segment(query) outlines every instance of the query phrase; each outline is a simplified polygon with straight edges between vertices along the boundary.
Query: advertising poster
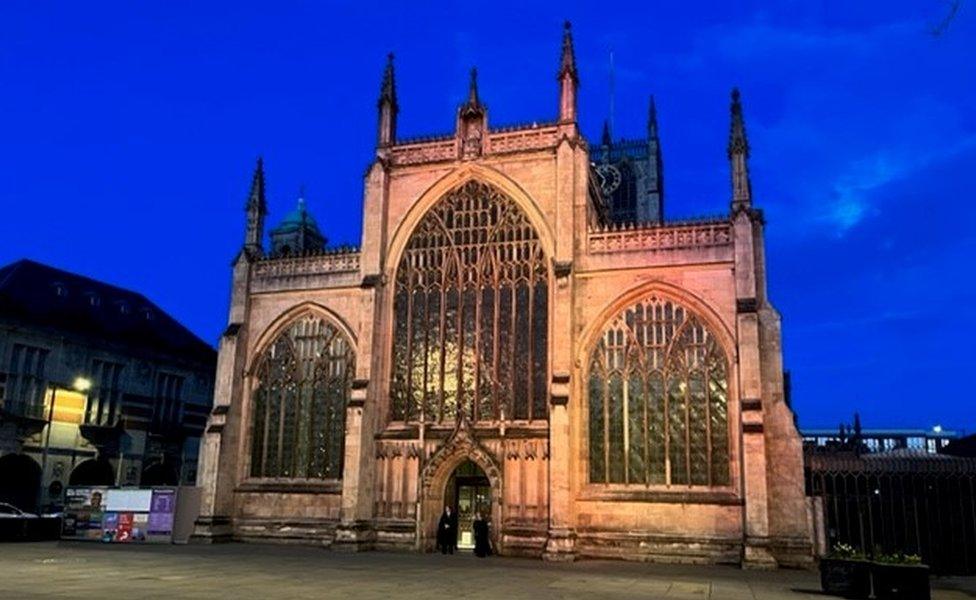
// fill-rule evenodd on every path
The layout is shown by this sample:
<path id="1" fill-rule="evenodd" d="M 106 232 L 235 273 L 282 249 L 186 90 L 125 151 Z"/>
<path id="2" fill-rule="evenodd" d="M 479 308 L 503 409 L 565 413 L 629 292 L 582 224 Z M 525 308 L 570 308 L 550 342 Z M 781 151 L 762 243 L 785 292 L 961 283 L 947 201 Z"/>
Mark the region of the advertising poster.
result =
<path id="1" fill-rule="evenodd" d="M 145 513 L 133 513 L 132 532 L 132 541 L 139 542 L 143 542 L 147 540 L 147 528 L 149 515 Z"/>
<path id="2" fill-rule="evenodd" d="M 119 514 L 115 512 L 104 512 L 102 541 L 107 542 L 114 542 L 117 534 Z"/>
<path id="3" fill-rule="evenodd" d="M 153 492 L 148 522 L 148 534 L 153 541 L 169 541 L 172 535 L 176 505 L 176 489 L 155 489 Z"/>
<path id="4" fill-rule="evenodd" d="M 133 513 L 129 512 L 124 512 L 120 513 L 117 513 L 118 517 L 115 532 L 114 541 L 123 543 L 132 542 L 132 532 L 134 517 Z"/>
<path id="5" fill-rule="evenodd" d="M 66 539 L 82 539 L 97 540 L 101 539 L 104 527 L 103 521 L 105 512 L 104 501 L 108 488 L 104 487 L 68 487 L 65 494 L 65 512 L 63 522 L 62 537 Z"/>

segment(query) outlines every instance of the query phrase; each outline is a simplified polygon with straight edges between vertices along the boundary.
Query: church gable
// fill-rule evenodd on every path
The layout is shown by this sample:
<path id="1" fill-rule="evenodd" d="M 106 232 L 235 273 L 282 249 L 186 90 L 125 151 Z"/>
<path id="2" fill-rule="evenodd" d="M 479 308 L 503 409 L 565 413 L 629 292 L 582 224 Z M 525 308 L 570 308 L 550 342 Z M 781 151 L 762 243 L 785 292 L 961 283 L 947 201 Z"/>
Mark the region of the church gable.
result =
<path id="1" fill-rule="evenodd" d="M 235 264 L 230 326 L 222 344 L 218 395 L 224 408 L 214 412 L 204 452 L 213 465 L 201 483 L 213 500 L 198 535 L 286 537 L 353 549 L 386 548 L 433 549 L 439 515 L 446 504 L 458 512 L 460 527 L 476 510 L 492 520 L 492 543 L 499 552 L 563 560 L 583 556 L 678 560 L 738 560 L 764 566 L 796 553 L 796 539 L 777 540 L 785 511 L 768 511 L 769 496 L 802 508 L 802 478 L 767 481 L 766 472 L 800 471 L 801 456 L 767 451 L 764 427 L 789 438 L 788 407 L 782 406 L 778 321 L 766 295 L 762 213 L 753 206 L 740 96 L 732 95 L 729 155 L 733 186 L 726 216 L 678 223 L 663 220 L 663 170 L 653 100 L 645 140 L 613 140 L 608 131 L 598 147 L 581 135 L 577 114 L 578 75 L 568 23 L 555 79 L 559 113 L 544 121 L 512 127 L 493 127 L 473 70 L 451 135 L 407 140 L 396 135 L 399 110 L 392 56 L 388 59 L 380 91 L 375 160 L 366 175 L 361 248 L 323 250 L 325 238 L 302 204 L 273 231 L 270 253 L 263 248 L 264 186 L 260 161 L 248 202 L 244 248 Z M 338 320 L 319 320 L 297 308 L 311 303 Z"/>

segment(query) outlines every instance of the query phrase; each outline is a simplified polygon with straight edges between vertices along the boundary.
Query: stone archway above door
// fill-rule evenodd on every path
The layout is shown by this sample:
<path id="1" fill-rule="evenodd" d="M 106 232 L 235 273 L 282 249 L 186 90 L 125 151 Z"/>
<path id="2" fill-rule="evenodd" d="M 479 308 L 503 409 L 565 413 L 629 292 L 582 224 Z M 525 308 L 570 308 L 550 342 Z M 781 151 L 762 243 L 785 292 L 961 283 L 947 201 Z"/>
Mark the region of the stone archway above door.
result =
<path id="1" fill-rule="evenodd" d="M 495 525 L 495 547 L 499 549 L 498 526 L 501 522 L 503 495 L 503 471 L 496 457 L 475 438 L 466 419 L 462 419 L 451 435 L 426 463 L 421 471 L 420 486 L 421 509 L 417 516 L 421 534 L 418 541 L 420 549 L 433 550 L 437 522 L 443 506 L 446 486 L 455 469 L 466 461 L 471 461 L 483 471 L 488 480 L 491 490 L 491 520 Z"/>
<path id="2" fill-rule="evenodd" d="M 502 469 L 499 463 L 489 450 L 484 447 L 474 436 L 466 420 L 461 420 L 452 434 L 447 440 L 431 457 L 424 466 L 421 477 L 421 488 L 424 499 L 429 497 L 431 492 L 444 485 L 456 467 L 466 460 L 471 460 L 483 470 L 491 485 L 496 498 L 502 498 Z"/>

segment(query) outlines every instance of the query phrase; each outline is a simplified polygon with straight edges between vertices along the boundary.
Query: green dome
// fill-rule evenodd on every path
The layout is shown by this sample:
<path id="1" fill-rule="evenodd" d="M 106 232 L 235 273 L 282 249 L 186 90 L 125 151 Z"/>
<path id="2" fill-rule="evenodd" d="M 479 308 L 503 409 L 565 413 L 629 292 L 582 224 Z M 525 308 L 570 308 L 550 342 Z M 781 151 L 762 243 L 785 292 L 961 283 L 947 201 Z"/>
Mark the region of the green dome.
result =
<path id="1" fill-rule="evenodd" d="M 307 210 L 304 198 L 300 197 L 296 208 L 288 213 L 279 224 L 279 225 L 272 230 L 271 234 L 277 234 L 292 233 L 304 228 L 306 231 L 310 231 L 321 236 L 316 220 Z"/>
<path id="2" fill-rule="evenodd" d="M 307 209 L 304 198 L 304 194 L 299 196 L 297 207 L 286 215 L 282 221 L 270 233 L 273 256 L 290 256 L 321 252 L 326 244 L 327 240 L 321 233 L 317 223 Z"/>

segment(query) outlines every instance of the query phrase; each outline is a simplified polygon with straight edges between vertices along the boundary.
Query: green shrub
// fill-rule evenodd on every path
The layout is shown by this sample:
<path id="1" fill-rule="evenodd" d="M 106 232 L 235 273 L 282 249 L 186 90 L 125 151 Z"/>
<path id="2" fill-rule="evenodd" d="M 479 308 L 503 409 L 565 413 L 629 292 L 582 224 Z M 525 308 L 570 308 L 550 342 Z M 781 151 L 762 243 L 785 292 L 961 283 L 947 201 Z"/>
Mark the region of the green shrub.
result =
<path id="1" fill-rule="evenodd" d="M 878 553 L 875 557 L 875 562 L 884 564 L 905 565 L 920 565 L 922 564 L 920 556 L 912 554 L 905 554 L 900 552 L 898 553 Z"/>
<path id="2" fill-rule="evenodd" d="M 850 560 L 866 560 L 866 556 L 861 550 L 857 549 L 850 545 L 839 543 L 834 545 L 830 552 L 828 553 L 827 558 L 833 559 Z"/>

